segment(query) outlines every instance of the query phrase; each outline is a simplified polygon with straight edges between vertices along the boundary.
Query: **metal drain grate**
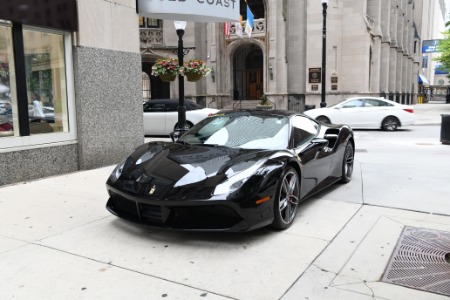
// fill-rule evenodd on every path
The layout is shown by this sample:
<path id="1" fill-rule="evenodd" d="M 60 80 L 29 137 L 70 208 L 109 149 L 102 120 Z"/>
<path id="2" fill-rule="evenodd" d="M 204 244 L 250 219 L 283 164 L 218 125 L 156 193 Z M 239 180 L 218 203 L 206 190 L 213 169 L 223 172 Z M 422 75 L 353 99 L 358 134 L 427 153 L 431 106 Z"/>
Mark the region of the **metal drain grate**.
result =
<path id="1" fill-rule="evenodd" d="M 383 276 L 382 281 L 385 282 L 417 289 L 429 292 L 432 292 L 450 296 L 450 232 L 440 231 L 422 228 L 405 227 Z"/>

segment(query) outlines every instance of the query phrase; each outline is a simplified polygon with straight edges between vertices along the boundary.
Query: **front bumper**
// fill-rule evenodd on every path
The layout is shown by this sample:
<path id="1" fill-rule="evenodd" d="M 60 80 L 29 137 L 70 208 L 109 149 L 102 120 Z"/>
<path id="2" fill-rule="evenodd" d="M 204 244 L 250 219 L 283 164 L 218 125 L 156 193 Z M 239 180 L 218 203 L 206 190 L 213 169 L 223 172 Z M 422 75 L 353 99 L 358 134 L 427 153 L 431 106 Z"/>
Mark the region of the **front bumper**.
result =
<path id="1" fill-rule="evenodd" d="M 273 223 L 273 201 L 269 201 L 258 206 L 242 208 L 236 201 L 222 200 L 209 200 L 169 201 L 145 199 L 127 194 L 108 185 L 107 187 L 110 197 L 105 207 L 113 214 L 121 218 L 131 222 L 152 227 L 169 229 L 193 231 L 225 231 L 236 232 L 253 230 Z"/>

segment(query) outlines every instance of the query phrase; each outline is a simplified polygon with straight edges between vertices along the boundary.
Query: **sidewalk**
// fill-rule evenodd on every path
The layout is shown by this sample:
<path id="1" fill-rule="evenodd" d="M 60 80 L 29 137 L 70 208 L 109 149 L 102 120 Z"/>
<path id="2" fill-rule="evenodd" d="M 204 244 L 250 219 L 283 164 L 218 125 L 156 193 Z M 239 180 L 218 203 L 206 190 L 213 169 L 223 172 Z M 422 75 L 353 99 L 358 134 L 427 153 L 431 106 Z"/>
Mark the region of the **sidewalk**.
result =
<path id="1" fill-rule="evenodd" d="M 148 229 L 126 223 L 112 215 L 105 208 L 107 197 L 105 182 L 114 166 L 47 178 L 35 181 L 0 187 L 0 299 L 134 299 L 186 299 L 293 300 L 410 299 L 438 300 L 450 299 L 443 295 L 386 283 L 381 280 L 404 228 L 421 228 L 450 232 L 450 216 L 369 205 L 364 205 L 364 189 L 373 193 L 372 197 L 387 198 L 385 188 L 367 187 L 378 179 L 362 177 L 368 169 L 362 156 L 358 156 L 354 180 L 346 185 L 339 185 L 301 204 L 295 224 L 286 231 L 276 232 L 266 228 L 258 231 L 240 234 L 193 233 Z M 422 104 L 414 106 L 420 125 L 440 124 L 440 114 L 450 113 L 450 105 Z M 446 188 L 437 183 L 429 189 L 427 202 L 442 196 L 441 191 Z M 432 145 L 417 145 L 425 151 L 432 146 L 446 160 L 450 146 Z M 450 262 L 445 282 L 443 288 L 449 288 Z M 450 175 L 444 172 L 440 176 L 450 181 Z M 403 180 L 410 182 L 417 179 L 404 176 Z"/>
<path id="2" fill-rule="evenodd" d="M 443 114 L 450 114 L 450 104 L 427 103 L 425 104 L 418 104 L 414 105 L 414 109 L 416 116 L 416 120 L 415 125 L 437 124 L 441 124 L 442 117 L 440 116 Z"/>

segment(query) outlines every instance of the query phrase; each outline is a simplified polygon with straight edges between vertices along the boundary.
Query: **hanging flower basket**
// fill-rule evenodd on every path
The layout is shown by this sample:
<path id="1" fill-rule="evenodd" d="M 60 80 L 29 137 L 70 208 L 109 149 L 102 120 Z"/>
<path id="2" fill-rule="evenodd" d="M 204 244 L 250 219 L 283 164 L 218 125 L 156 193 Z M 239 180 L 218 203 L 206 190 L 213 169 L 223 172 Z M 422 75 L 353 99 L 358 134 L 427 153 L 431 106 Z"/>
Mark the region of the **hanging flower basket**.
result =
<path id="1" fill-rule="evenodd" d="M 189 81 L 193 82 L 197 81 L 206 76 L 210 73 L 211 69 L 207 67 L 205 62 L 200 59 L 192 59 L 188 61 L 190 62 L 185 63 L 182 71 L 187 79 Z"/>
<path id="2" fill-rule="evenodd" d="M 205 75 L 196 73 L 189 72 L 187 73 L 185 73 L 185 75 L 188 81 L 193 82 L 195 82 L 201 79 Z"/>
<path id="3" fill-rule="evenodd" d="M 178 61 L 178 59 L 169 58 L 166 58 L 162 59 L 158 59 L 152 67 L 152 73 L 150 73 L 154 76 L 159 76 L 161 80 L 167 82 L 174 81 L 176 77 L 180 74 L 180 69 Z"/>
<path id="4" fill-rule="evenodd" d="M 166 82 L 170 82 L 175 80 L 177 75 L 169 74 L 160 74 L 159 76 L 161 80 L 161 81 Z"/>

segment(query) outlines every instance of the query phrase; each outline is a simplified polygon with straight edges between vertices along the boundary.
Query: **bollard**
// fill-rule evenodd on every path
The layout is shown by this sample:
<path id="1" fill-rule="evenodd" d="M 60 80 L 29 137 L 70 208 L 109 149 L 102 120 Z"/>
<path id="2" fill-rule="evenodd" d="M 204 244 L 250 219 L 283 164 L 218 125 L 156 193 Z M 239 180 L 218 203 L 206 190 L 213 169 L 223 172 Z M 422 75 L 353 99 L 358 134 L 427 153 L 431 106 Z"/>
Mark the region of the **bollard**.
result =
<path id="1" fill-rule="evenodd" d="M 440 140 L 442 144 L 450 144 L 450 115 L 448 114 L 442 114 L 441 117 L 442 117 L 441 126 L 441 133 Z"/>

